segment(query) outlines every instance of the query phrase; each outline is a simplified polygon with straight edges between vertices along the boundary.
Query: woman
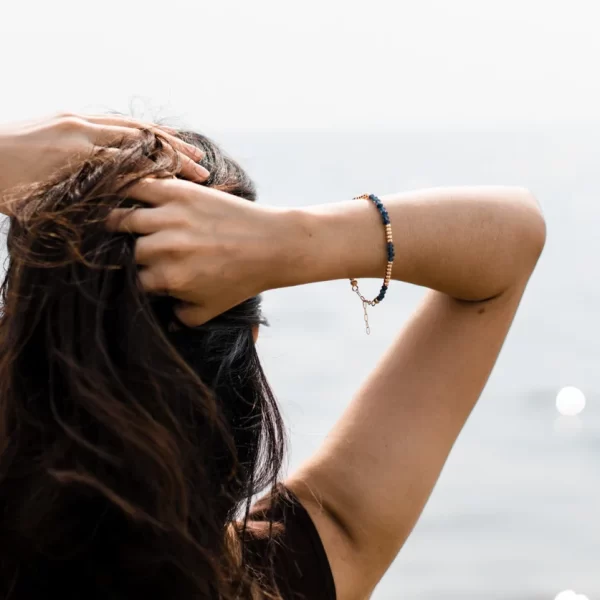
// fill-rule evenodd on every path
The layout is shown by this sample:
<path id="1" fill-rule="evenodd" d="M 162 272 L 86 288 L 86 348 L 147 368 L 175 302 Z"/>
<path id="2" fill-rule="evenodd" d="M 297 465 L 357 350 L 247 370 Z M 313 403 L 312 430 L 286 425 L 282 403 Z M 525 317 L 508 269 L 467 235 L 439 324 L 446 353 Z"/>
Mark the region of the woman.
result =
<path id="1" fill-rule="evenodd" d="M 241 169 L 206 138 L 113 117 L 64 116 L 24 127 L 14 127 L 0 135 L 0 182 L 5 213 L 12 215 L 8 244 L 10 258 L 0 333 L 1 460 L 0 477 L 3 597 L 29 598 L 43 588 L 65 597 L 158 598 L 307 598 L 357 600 L 368 597 L 407 539 L 436 482 L 450 450 L 488 378 L 544 244 L 546 225 L 531 193 L 520 188 L 451 188 L 383 196 L 381 205 L 366 199 L 288 210 L 257 206 L 252 185 Z M 281 422 L 252 345 L 261 322 L 258 295 L 266 290 L 334 279 L 384 276 L 393 260 L 392 278 L 432 289 L 350 404 L 319 451 L 285 482 L 276 485 L 282 450 Z M 242 513 L 255 493 L 271 484 L 267 498 Z M 380 217 L 389 215 L 395 252 L 385 252 L 392 240 Z M 177 137 L 203 149 L 201 157 Z"/>

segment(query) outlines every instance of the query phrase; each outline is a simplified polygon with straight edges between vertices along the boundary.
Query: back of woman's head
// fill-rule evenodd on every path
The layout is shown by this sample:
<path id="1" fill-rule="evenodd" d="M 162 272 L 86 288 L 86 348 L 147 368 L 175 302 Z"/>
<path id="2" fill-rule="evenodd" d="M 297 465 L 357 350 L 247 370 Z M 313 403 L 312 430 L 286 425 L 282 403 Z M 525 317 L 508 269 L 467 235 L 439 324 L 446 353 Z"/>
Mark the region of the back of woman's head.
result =
<path id="1" fill-rule="evenodd" d="M 136 206 L 126 195 L 127 188 L 142 178 L 174 176 L 177 159 L 161 139 L 147 131 L 140 141 L 123 143 L 118 151 L 102 150 L 80 164 L 74 173 L 24 192 L 19 215 L 11 218 L 7 241 L 8 255 L 0 329 L 0 598 L 33 598 L 42 593 L 64 598 L 229 598 L 249 596 L 251 586 L 241 558 L 232 549 L 237 538 L 228 524 L 245 508 L 252 495 L 275 481 L 282 460 L 283 440 L 280 416 L 256 355 L 252 331 L 262 321 L 259 298 L 252 298 L 197 329 L 185 328 L 173 315 L 173 298 L 147 296 L 138 286 L 133 235 L 107 233 L 106 216 L 116 206 Z M 189 132 L 181 135 L 206 152 L 202 163 L 212 174 L 205 184 L 254 201 L 255 189 L 243 170 L 206 138 Z"/>

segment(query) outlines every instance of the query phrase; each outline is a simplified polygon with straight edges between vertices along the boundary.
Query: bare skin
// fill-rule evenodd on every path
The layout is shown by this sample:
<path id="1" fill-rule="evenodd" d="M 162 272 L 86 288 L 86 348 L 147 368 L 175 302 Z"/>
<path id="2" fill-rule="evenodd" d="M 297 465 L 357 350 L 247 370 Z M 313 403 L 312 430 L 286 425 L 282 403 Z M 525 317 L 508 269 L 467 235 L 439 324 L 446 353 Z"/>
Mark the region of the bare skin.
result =
<path id="1" fill-rule="evenodd" d="M 489 377 L 545 241 L 545 224 L 537 203 L 529 191 L 519 188 L 482 187 L 438 189 L 383 196 L 393 227 L 396 255 L 393 278 L 432 289 L 408 322 L 399 327 L 399 334 L 315 455 L 286 481 L 309 511 L 322 538 L 333 571 L 338 600 L 362 600 L 368 597 L 404 544 L 428 500 L 453 445 Z M 182 180 L 152 180 L 141 183 L 130 192 L 149 206 L 132 212 L 115 212 L 109 227 L 144 234 L 137 242 L 136 258 L 143 266 L 141 280 L 147 291 L 168 293 L 181 299 L 180 316 L 189 325 L 198 325 L 249 297 L 269 289 L 350 277 L 382 277 L 386 263 L 383 231 L 377 210 L 367 201 L 341 202 L 299 210 L 283 210 L 261 206 Z"/>

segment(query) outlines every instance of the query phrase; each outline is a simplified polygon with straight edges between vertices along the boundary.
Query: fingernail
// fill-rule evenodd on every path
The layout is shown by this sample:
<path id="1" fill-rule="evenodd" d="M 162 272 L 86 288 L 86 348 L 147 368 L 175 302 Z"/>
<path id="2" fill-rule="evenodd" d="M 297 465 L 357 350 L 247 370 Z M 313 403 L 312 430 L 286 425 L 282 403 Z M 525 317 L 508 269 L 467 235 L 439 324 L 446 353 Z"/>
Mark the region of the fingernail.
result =
<path id="1" fill-rule="evenodd" d="M 206 179 L 210 176 L 210 172 L 204 167 L 200 165 L 195 166 L 197 174 L 204 179 Z"/>

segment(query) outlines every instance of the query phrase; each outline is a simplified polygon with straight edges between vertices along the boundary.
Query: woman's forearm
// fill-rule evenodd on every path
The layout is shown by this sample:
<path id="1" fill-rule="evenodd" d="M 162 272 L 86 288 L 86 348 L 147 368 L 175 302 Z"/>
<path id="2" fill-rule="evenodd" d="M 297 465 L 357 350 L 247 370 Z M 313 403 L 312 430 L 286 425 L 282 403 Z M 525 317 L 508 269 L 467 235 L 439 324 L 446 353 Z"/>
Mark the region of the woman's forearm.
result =
<path id="1" fill-rule="evenodd" d="M 513 284 L 523 270 L 534 264 L 542 249 L 545 237 L 545 226 L 537 202 L 527 190 L 520 188 L 496 187 L 459 187 L 424 190 L 380 197 L 390 214 L 396 253 L 392 278 L 437 290 L 458 299 L 474 301 L 487 299 L 499 295 Z M 352 277 L 361 278 L 383 278 L 386 266 L 385 236 L 380 217 L 375 207 L 368 200 L 353 200 L 293 211 L 289 216 L 295 227 L 287 233 L 286 251 L 282 253 L 285 264 L 278 271 L 276 287 Z"/>

